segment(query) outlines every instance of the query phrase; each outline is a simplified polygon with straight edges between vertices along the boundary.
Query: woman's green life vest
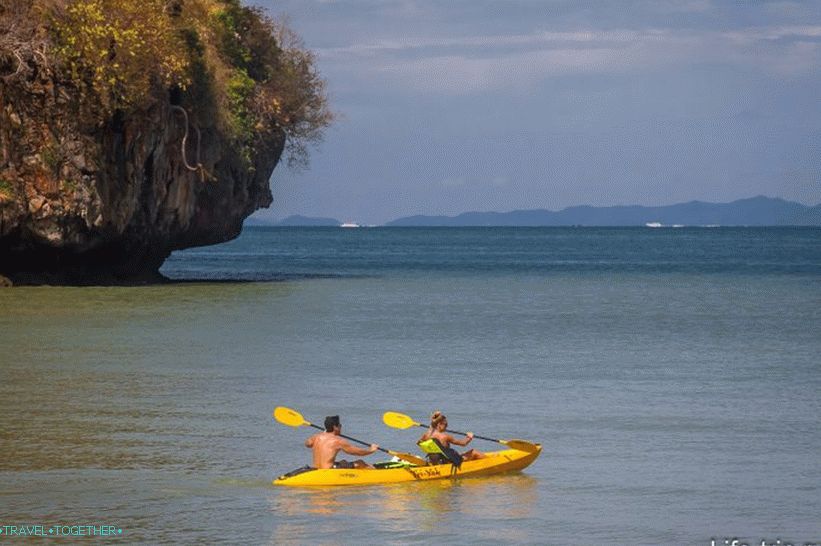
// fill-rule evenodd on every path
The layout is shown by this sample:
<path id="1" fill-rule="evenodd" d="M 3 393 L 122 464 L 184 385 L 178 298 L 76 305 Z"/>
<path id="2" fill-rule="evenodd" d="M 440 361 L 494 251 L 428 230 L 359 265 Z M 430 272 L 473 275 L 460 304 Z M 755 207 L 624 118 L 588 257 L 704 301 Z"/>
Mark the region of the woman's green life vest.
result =
<path id="1" fill-rule="evenodd" d="M 431 439 L 426 440 L 418 443 L 418 445 L 423 452 L 430 454 L 438 454 L 445 455 L 444 451 L 443 451 L 435 440 L 431 438 Z"/>
<path id="2" fill-rule="evenodd" d="M 446 448 L 441 445 L 439 441 L 434 438 L 429 439 L 424 441 L 418 442 L 420 449 L 427 454 L 441 455 L 443 458 L 452 463 L 454 472 L 461 466 L 462 460 L 462 456 L 457 452 L 451 448 Z"/>

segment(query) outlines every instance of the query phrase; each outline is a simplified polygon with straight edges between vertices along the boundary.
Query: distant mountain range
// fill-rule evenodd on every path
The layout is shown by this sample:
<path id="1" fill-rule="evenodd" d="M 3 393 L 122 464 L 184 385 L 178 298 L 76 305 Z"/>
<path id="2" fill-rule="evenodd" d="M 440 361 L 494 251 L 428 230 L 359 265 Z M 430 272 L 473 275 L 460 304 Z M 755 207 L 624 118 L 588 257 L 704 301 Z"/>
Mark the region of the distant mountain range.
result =
<path id="1" fill-rule="evenodd" d="M 781 199 L 759 196 L 726 203 L 711 203 L 696 201 L 666 206 L 650 207 L 632 205 L 607 207 L 575 206 L 556 211 L 540 209 L 505 212 L 469 212 L 454 216 L 430 216 L 420 215 L 404 217 L 388 222 L 386 226 L 640 226 L 648 224 L 668 226 L 678 225 L 693 226 L 821 226 L 821 205 L 809 206 Z M 339 226 L 343 223 L 334 218 L 312 217 L 294 215 L 277 222 L 268 222 L 251 218 L 246 221 L 246 225 L 289 226 Z"/>
<path id="2" fill-rule="evenodd" d="M 543 210 L 517 210 L 509 212 L 469 212 L 454 216 L 429 216 L 419 215 L 400 218 L 385 224 L 389 226 L 642 226 L 648 224 L 699 226 L 715 225 L 732 226 L 821 225 L 821 205 L 809 206 L 777 198 L 759 197 L 738 200 L 730 203 L 710 203 L 698 201 L 659 207 L 629 206 L 596 207 L 588 206 L 574 206 L 557 211 Z"/>

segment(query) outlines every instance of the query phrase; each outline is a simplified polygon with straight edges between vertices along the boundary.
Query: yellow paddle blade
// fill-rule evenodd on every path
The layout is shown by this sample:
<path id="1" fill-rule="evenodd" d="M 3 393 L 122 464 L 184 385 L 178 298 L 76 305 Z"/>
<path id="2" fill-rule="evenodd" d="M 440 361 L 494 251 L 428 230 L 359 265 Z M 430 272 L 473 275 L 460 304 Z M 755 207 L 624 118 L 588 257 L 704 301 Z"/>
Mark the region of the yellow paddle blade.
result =
<path id="1" fill-rule="evenodd" d="M 383 422 L 388 426 L 393 428 L 404 429 L 419 425 L 419 423 L 415 422 L 407 415 L 395 412 L 385 412 L 383 415 Z"/>
<path id="2" fill-rule="evenodd" d="M 297 427 L 304 425 L 310 426 L 310 423 L 305 420 L 301 414 L 292 409 L 280 406 L 276 408 L 273 413 L 274 418 L 281 423 L 288 426 Z"/>
<path id="3" fill-rule="evenodd" d="M 513 449 L 521 451 L 530 453 L 534 453 L 540 450 L 541 446 L 537 444 L 523 440 L 515 439 L 509 440 L 500 440 L 499 442 Z"/>

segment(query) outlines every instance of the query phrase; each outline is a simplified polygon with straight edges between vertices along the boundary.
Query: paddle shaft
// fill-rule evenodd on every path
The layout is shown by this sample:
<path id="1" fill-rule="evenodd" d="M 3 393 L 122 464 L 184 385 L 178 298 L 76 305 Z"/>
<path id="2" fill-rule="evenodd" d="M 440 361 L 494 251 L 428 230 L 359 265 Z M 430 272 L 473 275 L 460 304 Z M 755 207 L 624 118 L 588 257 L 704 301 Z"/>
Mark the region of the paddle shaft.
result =
<path id="1" fill-rule="evenodd" d="M 365 442 L 342 434 L 339 434 L 340 437 L 344 438 L 367 447 L 371 447 L 369 446 L 372 445 Z M 311 423 L 306 423 L 310 426 L 319 430 L 326 432 L 324 428 L 315 424 Z M 394 454 L 386 449 L 379 447 L 378 446 L 378 450 L 388 454 Z"/>
<path id="2" fill-rule="evenodd" d="M 494 442 L 504 444 L 501 440 L 496 439 L 482 436 L 474 434 L 473 437 L 480 439 Z M 451 433 L 460 435 L 467 436 L 467 433 L 453 430 L 451 429 L 445 429 L 446 431 Z M 423 424 L 417 423 L 417 426 L 427 429 L 430 428 Z"/>

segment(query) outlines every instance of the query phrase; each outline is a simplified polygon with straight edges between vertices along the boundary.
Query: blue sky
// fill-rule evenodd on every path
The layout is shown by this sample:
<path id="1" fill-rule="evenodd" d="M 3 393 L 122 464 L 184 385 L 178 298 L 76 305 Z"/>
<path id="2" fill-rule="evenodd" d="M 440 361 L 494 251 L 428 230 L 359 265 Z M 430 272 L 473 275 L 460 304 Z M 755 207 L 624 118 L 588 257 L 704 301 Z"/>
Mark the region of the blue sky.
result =
<path id="1" fill-rule="evenodd" d="M 763 194 L 811 204 L 821 203 L 821 5 L 820 1 L 614 0 L 447 0 L 257 0 L 272 16 L 287 16 L 291 26 L 318 55 L 319 67 L 327 82 L 333 108 L 341 116 L 312 155 L 309 169 L 297 173 L 280 164 L 272 177 L 273 205 L 255 217 L 275 220 L 295 213 L 377 224 L 410 214 L 456 214 L 470 210 L 557 209 L 582 204 L 602 206 L 624 204 L 661 205 L 693 200 L 721 202 Z"/>

